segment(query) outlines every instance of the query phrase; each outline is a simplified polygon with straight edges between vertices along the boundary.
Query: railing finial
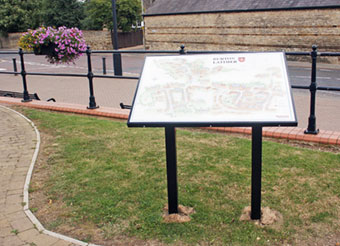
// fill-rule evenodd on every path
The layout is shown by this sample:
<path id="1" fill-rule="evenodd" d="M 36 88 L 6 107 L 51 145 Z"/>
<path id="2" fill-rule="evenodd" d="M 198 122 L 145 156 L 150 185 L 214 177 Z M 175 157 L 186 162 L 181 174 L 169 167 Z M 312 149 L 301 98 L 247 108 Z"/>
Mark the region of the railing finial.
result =
<path id="1" fill-rule="evenodd" d="M 180 47 L 180 49 L 179 53 L 182 54 L 186 54 L 185 47 L 186 46 L 182 44 Z"/>

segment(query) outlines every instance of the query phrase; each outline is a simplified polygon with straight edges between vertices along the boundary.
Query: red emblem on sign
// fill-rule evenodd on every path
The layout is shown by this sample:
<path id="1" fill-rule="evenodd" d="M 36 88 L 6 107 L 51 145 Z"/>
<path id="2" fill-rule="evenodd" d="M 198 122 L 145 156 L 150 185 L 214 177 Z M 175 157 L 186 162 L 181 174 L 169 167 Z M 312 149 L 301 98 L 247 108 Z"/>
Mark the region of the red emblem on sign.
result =
<path id="1" fill-rule="evenodd" d="M 245 61 L 245 57 L 238 57 L 238 61 L 240 62 L 244 62 Z"/>

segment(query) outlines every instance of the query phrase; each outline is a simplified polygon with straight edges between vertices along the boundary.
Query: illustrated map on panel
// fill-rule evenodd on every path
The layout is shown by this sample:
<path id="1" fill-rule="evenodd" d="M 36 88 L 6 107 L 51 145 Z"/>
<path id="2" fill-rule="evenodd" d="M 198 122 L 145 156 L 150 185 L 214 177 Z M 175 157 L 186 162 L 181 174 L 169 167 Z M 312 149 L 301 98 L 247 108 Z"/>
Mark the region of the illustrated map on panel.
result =
<path id="1" fill-rule="evenodd" d="M 144 66 L 137 90 L 129 122 L 250 122 L 258 122 L 263 121 L 272 122 L 296 122 L 290 87 L 287 74 L 284 54 L 280 52 L 268 52 L 266 53 L 238 53 L 199 55 L 161 56 L 152 56 L 146 57 Z"/>

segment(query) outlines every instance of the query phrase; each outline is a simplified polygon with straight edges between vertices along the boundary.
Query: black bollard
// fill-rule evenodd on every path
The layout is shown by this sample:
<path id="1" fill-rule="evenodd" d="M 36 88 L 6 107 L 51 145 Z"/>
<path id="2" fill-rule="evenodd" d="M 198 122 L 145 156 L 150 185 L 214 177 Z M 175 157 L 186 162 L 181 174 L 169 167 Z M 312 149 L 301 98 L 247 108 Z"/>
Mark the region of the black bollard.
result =
<path id="1" fill-rule="evenodd" d="M 13 71 L 16 73 L 17 71 L 17 67 L 16 58 L 12 58 L 13 62 Z M 18 74 L 14 74 L 16 77 Z"/>
<path id="2" fill-rule="evenodd" d="M 107 74 L 106 71 L 106 58 L 104 57 L 102 57 L 102 61 L 103 73 L 104 75 Z"/>

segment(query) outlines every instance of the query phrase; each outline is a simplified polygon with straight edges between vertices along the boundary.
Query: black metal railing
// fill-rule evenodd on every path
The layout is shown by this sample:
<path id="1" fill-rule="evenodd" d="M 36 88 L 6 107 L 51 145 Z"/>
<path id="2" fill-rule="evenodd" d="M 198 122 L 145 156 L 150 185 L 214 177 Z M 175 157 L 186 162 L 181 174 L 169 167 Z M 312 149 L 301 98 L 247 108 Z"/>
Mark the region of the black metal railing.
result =
<path id="1" fill-rule="evenodd" d="M 17 51 L 0 51 L 0 54 L 7 54 L 20 55 L 21 71 L 18 73 L 17 68 L 16 61 L 13 57 L 13 72 L 5 71 L 0 71 L 0 74 L 9 74 L 20 75 L 22 76 L 23 90 L 23 98 L 22 102 L 28 102 L 32 100 L 29 95 L 27 87 L 27 83 L 26 76 L 55 76 L 78 77 L 87 77 L 89 81 L 89 104 L 88 109 L 95 109 L 100 106 L 96 105 L 93 86 L 93 79 L 98 78 L 132 79 L 139 79 L 139 77 L 133 76 L 106 75 L 106 64 L 105 58 L 102 59 L 103 65 L 103 75 L 94 74 L 92 70 L 92 64 L 91 55 L 94 54 L 179 54 L 183 55 L 188 54 L 208 54 L 231 53 L 240 53 L 240 51 L 187 51 L 183 44 L 178 51 L 156 51 L 134 50 L 118 51 L 120 50 L 91 50 L 89 46 L 85 52 L 87 56 L 87 65 L 88 71 L 86 74 L 78 73 L 51 73 L 25 72 L 24 54 L 33 54 L 33 52 L 23 52 L 21 48 Z M 311 82 L 309 86 L 292 85 L 292 89 L 308 89 L 310 92 L 310 112 L 308 122 L 308 126 L 304 133 L 309 134 L 317 134 L 315 109 L 316 101 L 316 93 L 318 90 L 325 91 L 340 91 L 340 87 L 331 87 L 317 86 L 316 76 L 317 58 L 319 56 L 336 56 L 340 57 L 340 52 L 317 52 L 317 46 L 314 45 L 311 52 L 285 52 L 286 55 L 291 56 L 309 56 L 312 62 L 311 69 Z M 121 108 L 131 109 L 131 106 L 120 103 Z"/>

